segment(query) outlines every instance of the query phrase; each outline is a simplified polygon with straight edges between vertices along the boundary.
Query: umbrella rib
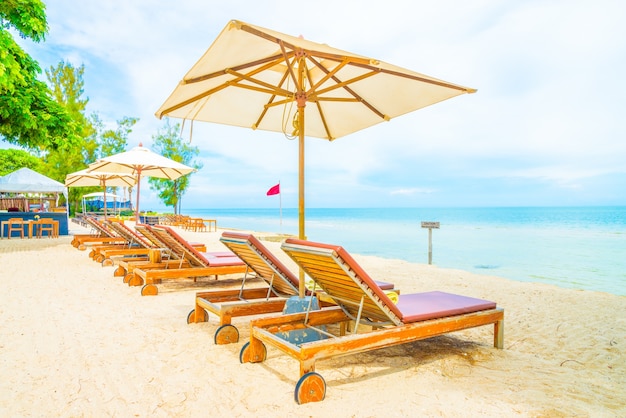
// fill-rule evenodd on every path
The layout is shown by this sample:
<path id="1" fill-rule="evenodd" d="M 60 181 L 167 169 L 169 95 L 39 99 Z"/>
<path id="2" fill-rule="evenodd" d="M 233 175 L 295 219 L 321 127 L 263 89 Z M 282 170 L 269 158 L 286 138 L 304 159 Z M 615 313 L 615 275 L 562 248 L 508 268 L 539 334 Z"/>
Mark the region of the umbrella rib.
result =
<path id="1" fill-rule="evenodd" d="M 471 88 L 469 88 L 450 83 L 440 80 L 429 78 L 424 76 L 420 76 L 382 68 L 373 67 L 373 66 L 355 62 L 350 64 L 357 67 L 370 69 L 370 70 L 379 72 L 399 77 L 411 79 L 413 80 L 448 88 L 456 90 L 460 90 L 470 94 L 475 92 L 478 90 Z"/>
<path id="2" fill-rule="evenodd" d="M 208 80 L 217 77 L 225 75 L 228 70 L 238 71 L 244 69 L 257 66 L 257 65 L 266 64 L 266 65 L 260 67 L 256 72 L 266 70 L 264 69 L 270 68 L 283 60 L 283 54 L 276 54 L 276 55 L 253 61 L 226 69 L 218 71 L 208 74 L 200 76 L 182 80 L 182 84 L 191 84 Z"/>
<path id="3" fill-rule="evenodd" d="M 274 102 L 277 94 L 273 94 L 268 101 L 264 107 L 255 124 L 253 124 L 253 129 L 256 129 L 260 124 L 265 116 L 267 112 L 270 107 L 277 106 Z M 282 88 L 282 86 L 289 74 L 289 72 L 285 71 L 280 81 L 277 86 L 278 88 Z M 293 97 L 290 101 L 287 97 L 287 99 L 283 100 L 277 103 L 284 104 L 293 101 Z"/>
<path id="4" fill-rule="evenodd" d="M 278 86 L 275 86 L 244 74 L 233 71 L 227 70 L 228 74 L 230 74 L 237 77 L 237 80 L 233 80 L 229 81 L 231 86 L 249 89 L 265 93 L 279 95 L 287 97 L 293 95 L 293 93 L 283 89 Z M 241 84 L 239 83 L 244 80 L 249 81 L 256 84 L 267 88 L 261 88 L 251 85 Z"/>
<path id="5" fill-rule="evenodd" d="M 321 70 L 327 74 L 330 74 L 330 78 L 337 83 L 331 87 L 315 92 L 315 95 L 319 98 L 320 95 L 330 91 L 342 88 L 355 98 L 359 102 L 363 104 L 379 117 L 385 120 L 389 120 L 389 117 L 381 112 L 377 109 L 348 86 L 348 85 L 372 76 L 378 72 L 378 69 L 369 67 L 372 71 L 353 78 L 347 81 L 342 81 L 334 74 L 325 67 L 316 59 L 309 57 L 309 60 Z M 333 99 L 337 102 L 342 100 Z"/>
<path id="6" fill-rule="evenodd" d="M 159 117 L 170 112 L 177 110 L 190 104 L 220 91 L 230 86 L 245 86 L 238 84 L 245 74 L 237 73 L 238 70 L 251 67 L 260 64 L 265 64 L 253 70 L 245 75 L 249 80 L 262 84 L 262 82 L 250 77 L 274 66 L 281 62 L 285 59 L 285 55 L 279 54 L 266 59 L 262 59 L 249 63 L 222 70 L 209 74 L 181 81 L 181 84 L 188 84 L 198 82 L 225 75 L 235 75 L 237 78 L 228 81 L 206 91 L 200 93 L 192 97 L 159 112 Z"/>

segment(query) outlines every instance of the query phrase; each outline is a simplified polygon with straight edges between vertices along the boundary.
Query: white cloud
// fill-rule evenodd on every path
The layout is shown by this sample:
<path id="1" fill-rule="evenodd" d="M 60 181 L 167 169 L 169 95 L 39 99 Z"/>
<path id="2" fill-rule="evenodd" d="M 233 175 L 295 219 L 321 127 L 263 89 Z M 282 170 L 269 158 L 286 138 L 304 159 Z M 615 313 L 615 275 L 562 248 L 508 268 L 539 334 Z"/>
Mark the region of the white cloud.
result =
<path id="1" fill-rule="evenodd" d="M 46 1 L 50 32 L 46 43 L 39 45 L 19 41 L 46 68 L 65 58 L 75 65 L 85 64 L 85 93 L 90 99 L 90 107 L 110 123 L 127 115 L 141 118 L 131 137 L 131 145 L 151 142 L 150 138 L 163 123 L 153 115 L 192 64 L 196 62 L 229 20 L 238 19 L 386 61 L 443 79 L 477 88 L 479 92 L 447 101 L 329 143 L 307 138 L 306 175 L 308 200 L 323 206 L 378 205 L 381 188 L 391 187 L 389 204 L 422 204 L 425 195 L 443 202 L 464 203 L 463 190 L 469 178 L 484 182 L 484 202 L 505 204 L 516 195 L 510 183 L 498 184 L 499 179 L 518 179 L 519 195 L 525 197 L 533 189 L 536 202 L 553 201 L 553 186 L 577 190 L 571 199 L 582 204 L 600 204 L 592 189 L 612 186 L 623 196 L 626 135 L 622 120 L 625 85 L 620 81 L 626 69 L 626 32 L 622 24 L 626 15 L 626 4 L 619 1 L 535 1 L 515 2 L 488 0 L 427 2 L 423 1 L 317 1 L 314 6 L 279 0 L 265 2 L 141 1 L 74 2 L 67 0 Z M 297 194 L 297 144 L 276 134 L 210 124 L 195 123 L 192 143 L 201 148 L 205 167 L 194 177 L 187 199 L 202 202 L 203 196 L 214 196 L 224 206 L 268 204 L 263 191 L 280 179 L 287 200 Z"/>

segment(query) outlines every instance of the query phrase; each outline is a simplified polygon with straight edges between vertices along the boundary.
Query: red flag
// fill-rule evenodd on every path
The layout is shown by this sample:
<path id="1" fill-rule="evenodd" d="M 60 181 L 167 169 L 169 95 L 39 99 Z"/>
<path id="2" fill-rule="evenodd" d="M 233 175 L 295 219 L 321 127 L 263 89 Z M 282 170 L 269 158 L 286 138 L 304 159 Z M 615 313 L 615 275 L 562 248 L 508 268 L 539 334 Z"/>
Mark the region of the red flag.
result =
<path id="1" fill-rule="evenodd" d="M 267 191 L 266 195 L 268 196 L 275 195 L 280 193 L 280 183 L 272 187 Z"/>

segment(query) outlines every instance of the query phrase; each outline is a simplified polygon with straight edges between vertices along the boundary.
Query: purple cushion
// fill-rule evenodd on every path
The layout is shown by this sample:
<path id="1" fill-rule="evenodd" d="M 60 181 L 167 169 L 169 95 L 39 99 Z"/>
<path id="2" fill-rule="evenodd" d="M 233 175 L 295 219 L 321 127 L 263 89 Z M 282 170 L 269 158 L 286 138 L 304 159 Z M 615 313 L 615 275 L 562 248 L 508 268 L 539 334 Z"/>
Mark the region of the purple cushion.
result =
<path id="1" fill-rule="evenodd" d="M 437 291 L 412 294 L 400 295 L 399 300 L 396 306 L 402 314 L 401 320 L 405 323 L 427 320 L 491 309 L 496 308 L 496 303 L 490 301 Z"/>
<path id="2" fill-rule="evenodd" d="M 207 261 L 209 267 L 227 266 L 232 265 L 230 266 L 244 265 L 244 263 L 239 257 L 235 256 L 214 256 L 213 253 L 201 253 Z"/>

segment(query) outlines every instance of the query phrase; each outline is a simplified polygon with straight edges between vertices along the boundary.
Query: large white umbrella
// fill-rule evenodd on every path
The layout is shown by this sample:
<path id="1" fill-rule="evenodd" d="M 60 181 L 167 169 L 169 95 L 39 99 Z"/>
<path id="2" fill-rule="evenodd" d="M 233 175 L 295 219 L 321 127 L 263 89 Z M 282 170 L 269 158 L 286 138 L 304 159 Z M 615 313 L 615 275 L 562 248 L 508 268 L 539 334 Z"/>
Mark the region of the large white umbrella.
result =
<path id="1" fill-rule="evenodd" d="M 88 171 L 92 167 L 85 169 L 66 175 L 65 184 L 66 187 L 78 187 L 99 186 L 103 188 L 104 212 L 105 220 L 107 217 L 107 198 L 106 187 L 133 187 L 136 181 L 136 177 L 130 174 L 120 173 L 102 172 Z"/>
<path id="2" fill-rule="evenodd" d="M 278 132 L 299 137 L 299 238 L 305 238 L 304 201 L 304 138 L 307 136 L 333 140 L 390 119 L 462 94 L 473 93 L 477 90 L 444 81 L 371 58 L 340 50 L 329 46 L 234 20 L 229 22 L 198 62 L 190 69 L 156 113 L 159 118 L 165 116 L 224 124 Z"/>
<path id="3" fill-rule="evenodd" d="M 136 221 L 139 221 L 139 202 L 141 177 L 144 176 L 174 180 L 182 176 L 195 171 L 195 169 L 153 152 L 141 144 L 128 151 L 112 155 L 101 159 L 90 165 L 87 172 L 99 172 L 120 173 L 129 174 L 136 177 Z"/>

